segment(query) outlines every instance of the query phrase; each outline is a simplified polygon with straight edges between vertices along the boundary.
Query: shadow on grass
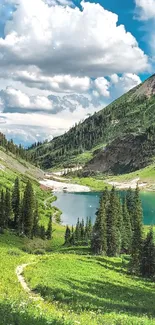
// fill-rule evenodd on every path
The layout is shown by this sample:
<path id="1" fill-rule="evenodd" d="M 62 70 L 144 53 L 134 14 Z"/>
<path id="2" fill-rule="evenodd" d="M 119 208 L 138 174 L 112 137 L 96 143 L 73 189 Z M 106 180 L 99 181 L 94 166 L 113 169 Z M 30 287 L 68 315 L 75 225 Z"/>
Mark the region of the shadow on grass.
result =
<path id="1" fill-rule="evenodd" d="M 45 317 L 41 315 L 35 316 L 31 315 L 27 310 L 27 307 L 24 311 L 23 309 L 18 310 L 19 307 L 14 304 L 8 303 L 9 304 L 4 303 L 0 303 L 0 325 L 48 325 L 49 323 L 49 322 Z M 50 318 L 50 324 L 53 325 L 69 325 L 72 324 L 68 322 L 63 320 L 57 319 L 53 317 Z"/>
<path id="2" fill-rule="evenodd" d="M 79 313 L 83 310 L 98 311 L 99 309 L 101 313 L 109 313 L 113 312 L 120 313 L 127 313 L 133 315 L 141 316 L 147 314 L 148 317 L 155 317 L 155 308 L 154 304 L 155 296 L 155 292 L 143 288 L 131 287 L 124 286 L 119 282 L 115 284 L 107 281 L 107 279 L 100 281 L 97 280 L 93 281 L 81 281 L 73 279 L 67 280 L 61 280 L 62 288 L 53 288 L 46 286 L 40 285 L 36 287 L 35 291 L 40 293 L 44 298 L 51 302 L 55 300 L 67 307 L 69 305 L 72 310 Z M 64 289 L 63 285 L 67 286 L 67 289 Z"/>

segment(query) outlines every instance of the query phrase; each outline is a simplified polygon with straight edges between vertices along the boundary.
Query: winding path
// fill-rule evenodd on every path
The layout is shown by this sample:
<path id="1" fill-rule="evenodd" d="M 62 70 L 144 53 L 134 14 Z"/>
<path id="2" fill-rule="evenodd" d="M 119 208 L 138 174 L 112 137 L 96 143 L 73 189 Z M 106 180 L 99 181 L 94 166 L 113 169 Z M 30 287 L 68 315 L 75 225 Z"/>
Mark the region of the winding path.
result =
<path id="1" fill-rule="evenodd" d="M 44 299 L 37 294 L 32 291 L 29 287 L 25 280 L 24 275 L 23 277 L 23 272 L 26 267 L 30 265 L 35 264 L 35 262 L 33 263 L 24 264 L 17 266 L 17 267 L 15 272 L 19 282 L 26 293 L 28 293 L 30 298 L 31 299 L 35 301 L 39 301 L 37 300 L 43 301 Z"/>

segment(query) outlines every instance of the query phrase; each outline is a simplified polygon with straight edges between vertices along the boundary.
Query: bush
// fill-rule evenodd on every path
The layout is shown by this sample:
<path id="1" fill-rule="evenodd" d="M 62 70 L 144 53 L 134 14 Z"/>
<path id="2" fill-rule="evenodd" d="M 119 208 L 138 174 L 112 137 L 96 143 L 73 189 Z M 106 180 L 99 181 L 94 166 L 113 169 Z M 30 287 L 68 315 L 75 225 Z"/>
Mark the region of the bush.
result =
<path id="1" fill-rule="evenodd" d="M 36 255 L 44 255 L 46 253 L 44 249 L 36 249 L 36 251 L 35 249 L 33 253 Z"/>

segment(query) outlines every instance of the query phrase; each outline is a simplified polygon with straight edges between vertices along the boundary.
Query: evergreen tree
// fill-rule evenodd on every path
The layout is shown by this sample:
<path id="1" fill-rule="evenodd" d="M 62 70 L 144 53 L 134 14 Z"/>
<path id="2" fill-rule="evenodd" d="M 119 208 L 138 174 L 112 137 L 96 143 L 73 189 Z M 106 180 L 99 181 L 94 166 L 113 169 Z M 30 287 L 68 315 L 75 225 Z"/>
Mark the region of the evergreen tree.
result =
<path id="1" fill-rule="evenodd" d="M 39 231 L 41 239 L 45 240 L 46 238 L 46 234 L 45 227 L 44 226 L 40 226 L 40 231 Z"/>
<path id="2" fill-rule="evenodd" d="M 0 228 L 1 228 L 3 229 L 5 225 L 5 201 L 4 192 L 2 188 L 0 198 Z"/>
<path id="3" fill-rule="evenodd" d="M 14 226 L 17 230 L 18 226 L 19 213 L 20 207 L 20 193 L 19 182 L 19 178 L 17 177 L 15 181 L 12 195 L 12 208 L 14 215 Z"/>
<path id="4" fill-rule="evenodd" d="M 85 232 L 84 220 L 82 218 L 82 222 L 80 224 L 80 240 L 83 241 L 84 240 Z"/>
<path id="5" fill-rule="evenodd" d="M 78 242 L 81 240 L 80 224 L 79 218 L 78 218 L 75 230 L 75 241 Z"/>
<path id="6" fill-rule="evenodd" d="M 116 254 L 119 255 L 121 251 L 122 243 L 122 239 L 123 223 L 123 218 L 122 205 L 120 200 L 120 196 L 117 192 L 116 197 L 116 210 L 117 226 L 116 232 L 117 236 L 117 250 Z"/>
<path id="7" fill-rule="evenodd" d="M 105 188 L 102 195 L 102 199 L 105 205 L 106 210 L 107 209 L 107 205 L 108 207 L 110 197 L 108 188 L 106 186 Z"/>
<path id="8" fill-rule="evenodd" d="M 4 216 L 5 222 L 4 227 L 7 228 L 8 228 L 10 217 L 11 219 L 11 211 L 12 213 L 11 209 L 12 211 L 11 206 L 11 197 L 10 192 L 7 188 L 5 195 L 5 200 L 4 204 L 5 206 L 4 211 L 5 209 L 5 218 Z"/>
<path id="9" fill-rule="evenodd" d="M 49 219 L 48 228 L 46 234 L 48 240 L 51 240 L 52 238 L 52 217 L 50 214 Z"/>
<path id="10" fill-rule="evenodd" d="M 73 224 L 72 226 L 70 239 L 70 243 L 71 245 L 75 245 L 75 234 Z"/>
<path id="11" fill-rule="evenodd" d="M 39 224 L 38 226 L 39 218 L 38 203 L 36 199 L 35 206 L 35 207 L 33 219 L 33 226 L 32 233 L 32 237 L 37 237 L 39 233 Z"/>
<path id="12" fill-rule="evenodd" d="M 65 236 L 65 244 L 69 244 L 70 242 L 71 236 L 71 232 L 69 226 L 68 228 L 68 224 L 66 227 Z"/>
<path id="13" fill-rule="evenodd" d="M 140 273 L 139 272 L 140 264 L 140 255 L 142 247 L 142 241 L 143 223 L 143 216 L 142 207 L 139 194 L 139 190 L 138 186 L 136 187 L 134 198 L 134 205 L 133 226 L 133 235 L 132 239 L 131 256 L 131 271 L 136 274 Z"/>
<path id="14" fill-rule="evenodd" d="M 154 242 L 153 229 L 152 226 L 142 246 L 141 256 L 140 261 L 140 271 L 143 277 L 153 277 L 155 274 L 155 249 Z"/>
<path id="15" fill-rule="evenodd" d="M 118 252 L 120 245 L 120 241 L 118 229 L 118 202 L 116 192 L 114 187 L 113 187 L 110 194 L 110 198 L 109 205 L 107 211 L 107 252 L 108 256 L 115 256 L 119 253 Z"/>
<path id="16" fill-rule="evenodd" d="M 23 203 L 23 214 L 24 228 L 24 232 L 26 236 L 31 237 L 32 235 L 33 226 L 34 222 L 34 195 L 32 185 L 30 181 L 28 181 L 24 192 Z"/>
<path id="17" fill-rule="evenodd" d="M 97 215 L 95 223 L 93 227 L 91 242 L 91 248 L 94 254 L 104 254 L 105 256 L 107 249 L 107 235 L 106 218 L 106 214 L 104 202 L 103 198 L 101 198 L 100 201 L 100 206 L 97 212 Z"/>
<path id="18" fill-rule="evenodd" d="M 126 196 L 126 203 L 129 215 L 130 215 L 131 225 L 133 231 L 134 229 L 134 211 L 135 207 L 134 198 L 134 192 L 130 187 L 127 191 Z"/>
<path id="19" fill-rule="evenodd" d="M 129 213 L 127 206 L 126 199 L 126 197 L 124 198 L 123 199 L 122 211 L 123 215 L 123 221 L 122 238 L 122 252 L 125 253 L 130 253 L 131 248 L 132 236 L 131 221 Z"/>

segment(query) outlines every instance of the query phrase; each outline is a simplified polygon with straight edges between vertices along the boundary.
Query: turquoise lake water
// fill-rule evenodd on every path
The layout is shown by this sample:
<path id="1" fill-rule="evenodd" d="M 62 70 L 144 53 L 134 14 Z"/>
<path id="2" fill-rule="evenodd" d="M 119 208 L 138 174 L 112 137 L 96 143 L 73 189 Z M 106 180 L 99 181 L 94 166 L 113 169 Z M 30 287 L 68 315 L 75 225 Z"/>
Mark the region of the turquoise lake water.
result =
<path id="1" fill-rule="evenodd" d="M 57 200 L 53 205 L 59 208 L 62 212 L 62 217 L 61 215 L 62 222 L 63 224 L 74 225 L 76 224 L 78 216 L 81 220 L 83 217 L 85 221 L 87 217 L 92 217 L 92 222 L 94 222 L 95 218 L 95 214 L 97 209 L 99 205 L 99 200 L 101 193 L 93 192 L 89 192 L 87 193 L 56 193 L 57 199 Z M 143 209 L 143 220 L 145 225 L 150 225 L 155 224 L 155 192 L 141 192 L 141 195 L 140 193 Z"/>

